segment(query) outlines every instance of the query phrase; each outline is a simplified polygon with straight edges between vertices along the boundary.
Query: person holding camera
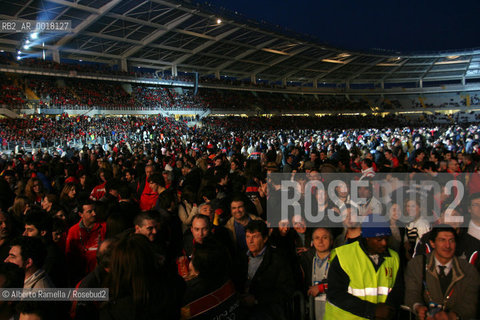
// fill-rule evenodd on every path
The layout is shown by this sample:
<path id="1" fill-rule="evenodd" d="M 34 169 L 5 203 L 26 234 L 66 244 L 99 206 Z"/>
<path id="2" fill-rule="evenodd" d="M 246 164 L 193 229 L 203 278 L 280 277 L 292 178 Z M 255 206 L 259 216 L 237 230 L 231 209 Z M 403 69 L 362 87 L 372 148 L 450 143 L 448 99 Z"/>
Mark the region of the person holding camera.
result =
<path id="1" fill-rule="evenodd" d="M 408 263 L 405 275 L 405 304 L 412 309 L 420 320 L 450 320 L 475 318 L 478 298 L 479 278 L 477 270 L 465 260 L 455 257 L 456 241 L 457 235 L 454 228 L 448 225 L 438 225 L 432 230 L 430 244 L 433 249 L 431 254 L 417 256 Z"/>

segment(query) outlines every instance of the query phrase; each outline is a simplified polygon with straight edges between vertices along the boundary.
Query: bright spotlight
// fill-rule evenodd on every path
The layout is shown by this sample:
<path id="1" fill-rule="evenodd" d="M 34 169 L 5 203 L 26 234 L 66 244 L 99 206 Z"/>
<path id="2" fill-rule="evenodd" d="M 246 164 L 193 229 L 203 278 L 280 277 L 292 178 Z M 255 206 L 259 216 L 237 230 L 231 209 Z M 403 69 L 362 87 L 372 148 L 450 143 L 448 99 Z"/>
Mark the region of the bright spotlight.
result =
<path id="1" fill-rule="evenodd" d="M 25 42 L 27 44 L 31 43 L 29 42 L 31 41 L 27 39 Z"/>
<path id="2" fill-rule="evenodd" d="M 17 60 L 21 60 L 21 56 L 17 56 Z"/>
<path id="3" fill-rule="evenodd" d="M 26 44 L 22 47 L 27 50 L 29 49 L 29 46 Z"/>
<path id="4" fill-rule="evenodd" d="M 34 40 L 38 38 L 38 33 L 34 32 L 36 33 L 32 33 L 30 37 L 31 37 L 32 40 Z"/>
<path id="5" fill-rule="evenodd" d="M 17 53 L 20 55 L 22 53 L 19 49 Z"/>
<path id="6" fill-rule="evenodd" d="M 216 24 L 221 24 L 222 22 L 222 21 L 219 17 L 216 22 L 218 23 Z"/>

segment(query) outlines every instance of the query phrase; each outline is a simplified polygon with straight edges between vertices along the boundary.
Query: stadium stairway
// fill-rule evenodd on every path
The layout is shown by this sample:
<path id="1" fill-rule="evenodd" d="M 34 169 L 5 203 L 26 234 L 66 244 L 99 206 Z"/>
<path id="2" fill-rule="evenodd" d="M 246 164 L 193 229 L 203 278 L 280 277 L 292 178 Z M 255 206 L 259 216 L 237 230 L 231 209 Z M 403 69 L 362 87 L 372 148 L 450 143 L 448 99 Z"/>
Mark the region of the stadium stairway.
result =
<path id="1" fill-rule="evenodd" d="M 17 118 L 20 116 L 17 113 L 9 109 L 5 108 L 0 108 L 0 115 L 3 116 L 10 118 Z"/>

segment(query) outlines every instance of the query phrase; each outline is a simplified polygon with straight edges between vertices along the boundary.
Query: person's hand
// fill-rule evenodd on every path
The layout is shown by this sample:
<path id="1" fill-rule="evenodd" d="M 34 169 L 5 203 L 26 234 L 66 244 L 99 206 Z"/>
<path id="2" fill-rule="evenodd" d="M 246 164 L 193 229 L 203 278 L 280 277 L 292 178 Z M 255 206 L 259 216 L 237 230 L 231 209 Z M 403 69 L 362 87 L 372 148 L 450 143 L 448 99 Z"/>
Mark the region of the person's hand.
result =
<path id="1" fill-rule="evenodd" d="M 317 285 L 312 285 L 314 286 L 310 286 L 309 290 L 307 291 L 307 295 L 309 296 L 316 297 L 320 292 L 320 291 Z"/>
<path id="2" fill-rule="evenodd" d="M 308 251 L 308 248 L 304 247 L 300 247 L 296 248 L 297 255 L 298 254 L 300 254 L 304 252 Z"/>
<path id="3" fill-rule="evenodd" d="M 264 198 L 267 194 L 267 183 L 260 182 L 260 187 L 258 189 L 259 194 L 261 198 Z"/>
<path id="4" fill-rule="evenodd" d="M 426 318 L 426 314 L 428 310 L 429 309 L 425 306 L 421 305 L 417 305 L 415 308 L 415 311 L 417 315 L 417 319 L 420 320 L 425 320 Z"/>
<path id="5" fill-rule="evenodd" d="M 392 319 L 394 314 L 394 308 L 384 303 L 380 303 L 376 305 L 375 312 L 375 319 L 380 320 L 385 320 Z"/>

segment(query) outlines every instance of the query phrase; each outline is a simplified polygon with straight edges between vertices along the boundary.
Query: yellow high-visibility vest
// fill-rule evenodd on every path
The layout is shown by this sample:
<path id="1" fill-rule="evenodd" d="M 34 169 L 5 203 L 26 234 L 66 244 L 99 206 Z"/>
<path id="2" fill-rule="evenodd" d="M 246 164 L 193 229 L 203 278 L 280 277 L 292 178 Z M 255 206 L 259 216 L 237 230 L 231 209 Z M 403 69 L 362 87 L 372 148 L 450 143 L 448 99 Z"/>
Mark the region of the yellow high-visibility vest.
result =
<path id="1" fill-rule="evenodd" d="M 399 255 L 394 251 L 389 248 L 390 257 L 387 256 L 376 272 L 371 260 L 362 249 L 359 242 L 355 241 L 353 243 L 336 248 L 333 257 L 337 257 L 342 268 L 349 277 L 350 281 L 348 289 L 349 293 L 359 298 L 376 304 L 381 303 L 385 303 L 388 295 L 393 287 L 400 264 Z M 324 319 L 328 320 L 339 319 L 343 320 L 354 319 L 366 319 L 339 308 L 328 301 L 327 301 Z"/>

